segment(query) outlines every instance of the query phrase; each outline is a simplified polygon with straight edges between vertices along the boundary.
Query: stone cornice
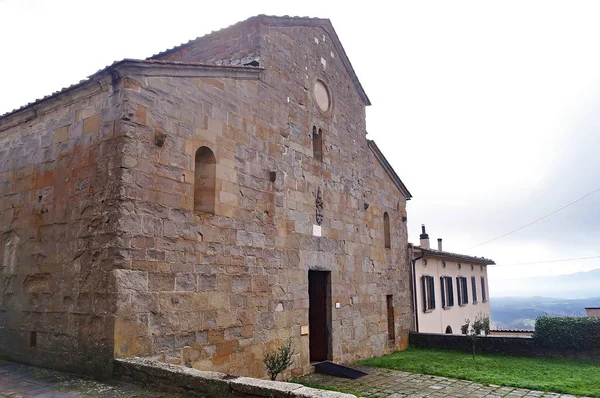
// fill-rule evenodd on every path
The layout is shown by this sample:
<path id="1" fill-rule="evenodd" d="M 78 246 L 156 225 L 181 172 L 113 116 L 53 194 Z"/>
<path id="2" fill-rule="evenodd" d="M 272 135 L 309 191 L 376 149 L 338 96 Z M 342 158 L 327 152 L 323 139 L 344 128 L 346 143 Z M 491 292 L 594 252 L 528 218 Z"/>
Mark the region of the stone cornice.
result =
<path id="1" fill-rule="evenodd" d="M 13 111 L 0 116 L 0 132 L 4 131 L 19 124 L 27 122 L 60 107 L 64 107 L 97 94 L 115 85 L 123 77 L 132 75 L 154 77 L 163 76 L 187 78 L 197 78 L 202 77 L 258 80 L 263 69 L 252 67 L 234 67 L 207 65 L 196 63 L 187 63 L 171 61 L 141 60 L 125 59 L 100 70 L 85 80 L 42 98 Z"/>

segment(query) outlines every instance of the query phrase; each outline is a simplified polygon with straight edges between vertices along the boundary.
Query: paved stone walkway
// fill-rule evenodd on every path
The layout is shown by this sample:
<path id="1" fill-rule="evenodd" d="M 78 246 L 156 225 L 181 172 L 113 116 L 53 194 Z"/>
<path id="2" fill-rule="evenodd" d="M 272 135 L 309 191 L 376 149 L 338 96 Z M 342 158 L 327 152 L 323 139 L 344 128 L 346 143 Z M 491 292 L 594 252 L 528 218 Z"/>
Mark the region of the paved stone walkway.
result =
<path id="1" fill-rule="evenodd" d="M 114 381 L 98 382 L 64 373 L 18 364 L 11 362 L 0 360 L 0 398 L 28 398 L 32 397 L 41 398 L 77 398 L 90 397 L 113 398 L 121 397 L 136 398 L 173 398 L 178 396 L 149 390 L 136 385 Z"/>
<path id="2" fill-rule="evenodd" d="M 354 394 L 360 397 L 379 398 L 393 398 L 408 397 L 412 398 L 429 397 L 450 397 L 454 398 L 463 397 L 496 397 L 517 398 L 524 397 L 531 398 L 548 397 L 559 398 L 575 397 L 572 395 L 568 395 L 493 385 L 484 385 L 479 383 L 436 376 L 425 375 L 385 369 L 357 366 L 352 366 L 369 374 L 355 380 L 341 378 L 320 374 L 313 374 L 302 377 L 300 381 L 304 383 L 309 383 L 313 386 L 325 387 Z"/>
<path id="3" fill-rule="evenodd" d="M 376 368 L 355 366 L 369 374 L 359 379 L 352 380 L 319 374 L 313 374 L 300 378 L 302 382 L 352 393 L 360 397 L 377 398 L 393 398 L 450 397 L 454 398 L 463 397 L 481 398 L 486 397 L 525 398 L 570 398 L 575 396 L 569 395 L 491 385 L 485 385 L 468 381 Z M 81 398 L 90 397 L 113 398 L 175 398 L 179 396 L 150 390 L 132 384 L 114 381 L 98 382 L 68 374 L 14 363 L 0 360 L 0 398 Z"/>

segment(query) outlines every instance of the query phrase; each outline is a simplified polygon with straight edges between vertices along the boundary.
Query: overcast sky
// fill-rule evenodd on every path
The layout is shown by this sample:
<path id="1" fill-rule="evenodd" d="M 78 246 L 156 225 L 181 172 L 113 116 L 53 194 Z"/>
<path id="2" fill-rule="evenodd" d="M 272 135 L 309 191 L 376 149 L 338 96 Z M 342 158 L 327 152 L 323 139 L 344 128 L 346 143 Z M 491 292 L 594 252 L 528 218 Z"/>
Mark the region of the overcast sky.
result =
<path id="1" fill-rule="evenodd" d="M 499 265 L 490 269 L 490 279 L 569 273 L 600 267 L 600 259 L 546 264 L 509 266 L 513 264 L 599 255 L 600 192 L 526 229 L 474 249 L 469 248 L 531 222 L 600 187 L 600 111 L 600 23 L 600 3 L 593 1 L 441 1 L 351 2 L 303 1 L 130 1 L 0 0 L 0 114 L 79 81 L 114 61 L 126 58 L 143 58 L 257 14 L 314 16 L 330 18 L 373 105 L 367 111 L 368 136 L 375 140 L 415 198 L 408 205 L 409 239 L 417 244 L 421 222 L 426 224 L 432 241 L 442 236 L 445 250 L 489 257 Z"/>

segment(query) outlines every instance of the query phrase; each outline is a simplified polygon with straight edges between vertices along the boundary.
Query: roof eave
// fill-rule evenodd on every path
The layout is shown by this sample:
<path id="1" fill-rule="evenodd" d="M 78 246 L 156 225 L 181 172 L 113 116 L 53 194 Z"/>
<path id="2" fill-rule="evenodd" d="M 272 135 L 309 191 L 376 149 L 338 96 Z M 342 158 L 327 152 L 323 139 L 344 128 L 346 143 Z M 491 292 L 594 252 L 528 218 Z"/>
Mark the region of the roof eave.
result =
<path id="1" fill-rule="evenodd" d="M 414 250 L 419 251 L 424 254 L 436 257 L 442 258 L 446 258 L 456 260 L 462 260 L 483 265 L 494 265 L 496 264 L 493 260 L 482 257 L 477 257 L 465 255 L 457 253 L 448 252 L 435 250 L 436 249 L 427 249 L 420 246 L 413 246 Z"/>

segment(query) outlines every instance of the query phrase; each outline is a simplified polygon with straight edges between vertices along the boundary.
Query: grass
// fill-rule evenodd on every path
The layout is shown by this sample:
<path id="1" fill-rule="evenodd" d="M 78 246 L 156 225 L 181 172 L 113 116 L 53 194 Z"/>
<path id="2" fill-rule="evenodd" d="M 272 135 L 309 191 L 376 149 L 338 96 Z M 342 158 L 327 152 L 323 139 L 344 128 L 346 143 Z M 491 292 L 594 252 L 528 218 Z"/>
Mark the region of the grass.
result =
<path id="1" fill-rule="evenodd" d="M 583 361 L 563 359 L 530 358 L 483 354 L 478 354 L 474 360 L 470 353 L 445 350 L 411 348 L 404 351 L 400 351 L 387 355 L 362 361 L 364 365 L 397 370 L 469 380 L 486 384 L 492 384 L 578 395 L 600 397 L 600 363 L 589 361 Z"/>

